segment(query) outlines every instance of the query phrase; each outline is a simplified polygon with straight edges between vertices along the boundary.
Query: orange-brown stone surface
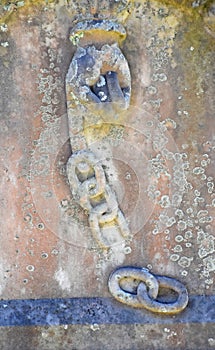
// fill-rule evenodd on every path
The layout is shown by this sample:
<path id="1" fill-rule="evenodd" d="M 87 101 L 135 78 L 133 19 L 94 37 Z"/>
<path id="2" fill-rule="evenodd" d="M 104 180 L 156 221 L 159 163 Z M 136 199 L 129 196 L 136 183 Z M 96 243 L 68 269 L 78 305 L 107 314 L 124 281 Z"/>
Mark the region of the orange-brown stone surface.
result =
<path id="1" fill-rule="evenodd" d="M 134 235 L 131 243 L 122 254 L 116 255 L 108 261 L 95 245 L 88 227 L 87 216 L 73 199 L 69 187 L 65 170 L 67 161 L 72 152 L 69 141 L 65 86 L 65 79 L 71 59 L 76 49 L 69 40 L 69 31 L 77 14 L 77 9 L 67 6 L 67 2 L 21 1 L 11 5 L 3 4 L 0 9 L 2 16 L 0 27 L 1 93 L 0 118 L 1 168 L 0 211 L 1 215 L 0 294 L 3 299 L 13 299 L 97 296 L 109 296 L 107 281 L 110 271 L 121 265 L 147 266 L 152 272 L 176 277 L 186 285 L 190 294 L 210 294 L 214 293 L 215 250 L 213 212 L 215 204 L 214 189 L 214 124 L 213 120 L 214 104 L 214 13 L 202 5 L 194 6 L 173 1 L 135 1 L 124 24 L 127 32 L 127 37 L 121 49 L 129 64 L 132 84 L 131 105 L 120 125 L 112 125 L 101 130 L 86 132 L 86 137 L 91 145 L 96 141 L 102 146 L 102 135 L 108 139 L 112 154 L 111 164 L 104 158 L 105 165 L 115 170 L 113 176 L 109 175 L 109 181 L 116 192 L 123 212 L 130 222 L 131 230 Z"/>

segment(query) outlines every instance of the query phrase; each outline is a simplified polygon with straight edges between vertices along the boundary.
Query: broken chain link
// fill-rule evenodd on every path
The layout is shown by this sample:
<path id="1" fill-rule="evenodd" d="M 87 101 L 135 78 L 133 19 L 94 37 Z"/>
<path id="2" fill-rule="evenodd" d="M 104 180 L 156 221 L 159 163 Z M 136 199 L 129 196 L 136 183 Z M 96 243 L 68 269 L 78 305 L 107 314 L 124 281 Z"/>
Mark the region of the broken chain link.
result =
<path id="1" fill-rule="evenodd" d="M 105 235 L 105 227 L 108 226 L 108 228 L 117 227 L 123 239 L 130 239 L 130 232 L 123 214 L 119 208 L 115 193 L 107 183 L 104 171 L 101 165 L 91 151 L 87 150 L 83 150 L 75 153 L 71 156 L 67 164 L 67 173 L 73 196 L 78 201 L 82 208 L 86 210 L 89 214 L 89 222 L 91 230 L 98 244 L 103 248 L 109 247 L 114 244 L 113 237 L 108 237 L 108 233 Z"/>
<path id="2" fill-rule="evenodd" d="M 168 277 L 154 275 L 144 268 L 132 267 L 121 267 L 116 270 L 110 275 L 108 283 L 109 289 L 112 295 L 119 301 L 130 306 L 144 308 L 153 312 L 165 314 L 175 314 L 180 312 L 187 306 L 188 300 L 188 292 L 184 285 L 175 279 Z M 160 288 L 164 288 L 176 292 L 178 295 L 177 299 L 173 302 L 162 302 L 157 300 Z M 122 282 L 127 280 L 127 288 L 131 286 L 132 282 L 137 284 L 136 288 L 131 292 L 126 291 L 122 286 Z"/>

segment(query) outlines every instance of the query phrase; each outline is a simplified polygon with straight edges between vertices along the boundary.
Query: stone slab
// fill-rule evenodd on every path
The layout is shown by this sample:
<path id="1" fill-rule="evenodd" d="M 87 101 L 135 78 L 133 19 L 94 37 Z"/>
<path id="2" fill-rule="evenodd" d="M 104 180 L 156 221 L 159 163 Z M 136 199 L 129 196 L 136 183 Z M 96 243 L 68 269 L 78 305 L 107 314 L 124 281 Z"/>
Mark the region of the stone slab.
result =
<path id="1" fill-rule="evenodd" d="M 136 134 L 126 133 L 129 157 L 125 157 L 123 143 L 115 159 L 116 177 L 114 187 L 121 201 L 120 205 L 126 217 L 132 216 L 140 192 L 144 204 L 136 214 L 141 219 L 151 203 L 152 209 L 131 244 L 130 252 L 119 261 L 103 261 L 103 257 L 94 249 L 89 227 L 76 229 L 71 226 L 72 221 L 86 223 L 87 217 L 74 202 L 69 189 L 64 167 L 71 152 L 68 140 L 68 132 L 65 87 L 65 77 L 75 48 L 69 41 L 68 35 L 74 21 L 74 14 L 83 10 L 86 17 L 93 14 L 95 2 L 106 14 L 112 2 L 103 0 L 98 2 L 85 0 L 77 1 L 12 1 L 2 0 L 0 6 L 1 24 L 0 67 L 1 81 L 0 116 L 0 156 L 2 163 L 0 170 L 1 181 L 0 188 L 1 239 L 0 258 L 0 349 L 5 350 L 65 350 L 176 350 L 206 350 L 215 349 L 214 304 L 214 289 L 215 253 L 213 212 L 215 203 L 214 192 L 214 140 L 213 136 L 214 114 L 214 15 L 211 1 L 142 0 L 134 2 L 134 6 L 125 24 L 127 35 L 122 51 L 129 63 L 132 79 L 132 105 L 142 112 L 139 125 L 129 124 L 126 131 L 130 131 L 134 125 Z M 111 299 L 107 287 L 107 279 L 112 270 L 122 264 L 146 266 L 154 273 L 176 277 L 186 285 L 190 294 L 189 307 L 176 317 L 163 317 L 122 305 Z M 145 115 L 146 109 L 159 126 L 167 129 L 168 141 L 166 157 L 173 157 L 166 162 L 166 170 L 155 156 L 147 154 L 147 147 L 158 141 L 162 133 L 155 139 L 145 136 L 143 129 L 152 125 Z M 157 185 L 148 191 L 142 186 L 150 177 L 144 171 L 144 164 L 148 165 L 153 160 L 160 177 Z M 116 141 L 120 141 L 123 129 L 112 128 L 110 133 Z M 162 195 L 167 195 L 173 206 L 168 206 Z M 140 143 L 146 150 L 142 158 Z M 174 190 L 181 183 L 182 191 Z M 182 167 L 177 167 L 182 156 Z M 171 181 L 165 178 L 165 169 Z M 134 121 L 136 114 L 130 111 Z M 183 198 L 176 203 L 181 193 Z M 135 161 L 132 169 L 131 158 Z"/>

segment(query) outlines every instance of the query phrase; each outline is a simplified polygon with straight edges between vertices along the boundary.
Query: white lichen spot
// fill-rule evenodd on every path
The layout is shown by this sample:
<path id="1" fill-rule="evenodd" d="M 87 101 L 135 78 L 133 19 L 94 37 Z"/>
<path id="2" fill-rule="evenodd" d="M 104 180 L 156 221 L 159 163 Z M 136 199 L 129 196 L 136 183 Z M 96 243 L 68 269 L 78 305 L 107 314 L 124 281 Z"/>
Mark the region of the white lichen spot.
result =
<path id="1" fill-rule="evenodd" d="M 132 250 L 131 247 L 128 246 L 124 248 L 124 252 L 126 255 L 131 253 Z"/>
<path id="2" fill-rule="evenodd" d="M 158 203 L 159 203 L 162 208 L 166 208 L 170 207 L 171 203 L 168 195 L 163 195 Z"/>
<path id="3" fill-rule="evenodd" d="M 173 254 L 170 256 L 170 260 L 174 262 L 178 261 L 180 257 L 178 254 Z"/>
<path id="4" fill-rule="evenodd" d="M 208 189 L 208 193 L 212 194 L 214 190 L 214 183 L 212 181 L 208 181 L 207 184 Z"/>
<path id="5" fill-rule="evenodd" d="M 206 231 L 205 233 L 201 228 L 198 232 L 197 230 L 197 244 L 201 244 L 209 235 Z"/>
<path id="6" fill-rule="evenodd" d="M 6 42 L 1 42 L 1 46 L 6 48 L 7 46 L 8 48 L 9 44 L 6 40 Z"/>
<path id="7" fill-rule="evenodd" d="M 165 225 L 166 225 L 169 219 L 169 217 L 167 215 L 161 214 L 160 213 L 159 218 L 160 222 Z"/>
<path id="8" fill-rule="evenodd" d="M 184 251 L 183 250 L 182 246 L 180 245 L 176 245 L 173 249 L 174 252 L 177 253 Z"/>
<path id="9" fill-rule="evenodd" d="M 178 235 L 175 237 L 175 241 L 179 243 L 183 241 L 184 239 L 182 235 Z"/>
<path id="10" fill-rule="evenodd" d="M 97 87 L 102 87 L 106 85 L 106 81 L 104 77 L 104 76 L 101 75 L 99 78 L 98 82 L 96 83 Z"/>
<path id="11" fill-rule="evenodd" d="M 63 208 L 64 208 L 68 207 L 68 203 L 69 204 L 67 199 L 63 199 L 60 203 Z"/>
<path id="12" fill-rule="evenodd" d="M 0 30 L 3 32 L 7 32 L 8 31 L 8 27 L 7 24 L 4 23 L 0 25 Z"/>
<path id="13" fill-rule="evenodd" d="M 186 240 L 187 238 L 187 240 L 191 238 L 192 238 L 193 234 L 192 235 L 192 231 L 186 231 L 184 236 Z"/>
<path id="14" fill-rule="evenodd" d="M 153 73 L 152 80 L 153 81 L 158 81 L 163 82 L 167 81 L 167 76 L 163 73 L 155 73 L 154 75 Z"/>
<path id="15" fill-rule="evenodd" d="M 164 157 L 168 160 L 172 160 L 173 159 L 173 155 L 175 155 L 167 149 L 165 147 L 163 150 L 162 148 L 162 153 L 163 157 Z"/>
<path id="16" fill-rule="evenodd" d="M 182 153 L 182 159 L 187 159 L 188 157 L 187 153 L 183 152 L 185 153 Z"/>
<path id="17" fill-rule="evenodd" d="M 57 271 L 56 271 L 54 276 L 56 280 L 59 284 L 62 290 L 65 290 L 70 291 L 71 289 L 71 283 L 69 277 L 68 272 L 64 270 L 60 267 L 61 268 Z"/>
<path id="18" fill-rule="evenodd" d="M 163 123 L 168 130 L 176 129 L 177 125 L 175 121 L 174 120 L 170 118 L 166 118 L 162 123 L 162 125 Z"/>
<path id="19" fill-rule="evenodd" d="M 212 272 L 215 271 L 215 258 L 214 256 L 210 256 L 204 259 L 203 260 L 204 265 L 206 268 L 208 272 Z"/>
<path id="20" fill-rule="evenodd" d="M 213 285 L 214 281 L 214 279 L 212 278 L 208 279 L 206 279 L 205 282 L 205 284 L 212 285 Z"/>
<path id="21" fill-rule="evenodd" d="M 182 199 L 182 195 L 178 193 L 174 193 L 176 194 L 173 194 L 172 199 L 172 205 L 175 207 L 179 207 L 179 206 L 181 203 Z"/>
<path id="22" fill-rule="evenodd" d="M 96 331 L 100 329 L 99 325 L 95 323 L 91 325 L 90 326 L 91 330 Z"/>
<path id="23" fill-rule="evenodd" d="M 158 229 L 156 227 L 152 232 L 153 235 L 158 235 L 156 234 L 160 233 Z"/>
<path id="24" fill-rule="evenodd" d="M 147 268 L 148 270 L 152 270 L 152 265 L 151 264 L 147 264 Z"/>
<path id="25" fill-rule="evenodd" d="M 195 197 L 194 200 L 194 205 L 197 206 L 198 206 L 199 203 L 202 203 L 206 200 L 202 197 Z"/>
<path id="26" fill-rule="evenodd" d="M 179 265 L 184 268 L 187 267 L 189 267 L 192 261 L 193 261 L 193 257 L 189 258 L 185 256 L 184 256 L 180 258 L 178 262 Z"/>
<path id="27" fill-rule="evenodd" d="M 173 226 L 176 222 L 176 221 L 175 217 L 170 217 L 172 218 L 169 218 L 167 223 L 167 227 L 169 227 Z"/>
<path id="28" fill-rule="evenodd" d="M 184 215 L 183 211 L 180 209 L 176 209 L 175 214 L 177 216 L 181 219 Z"/>
<path id="29" fill-rule="evenodd" d="M 18 1 L 16 4 L 17 7 L 23 7 L 25 4 L 25 2 L 23 1 Z"/>
<path id="30" fill-rule="evenodd" d="M 201 192 L 197 190 L 194 190 L 195 197 L 196 196 L 200 196 L 201 194 Z"/>
<path id="31" fill-rule="evenodd" d="M 213 221 L 213 217 L 211 216 L 205 216 L 207 217 L 203 217 L 199 219 L 199 223 L 203 224 L 204 223 L 211 223 Z"/>
<path id="32" fill-rule="evenodd" d="M 58 256 L 59 252 L 58 250 L 54 248 L 51 252 L 51 254 L 56 256 L 57 254 Z"/>
<path id="33" fill-rule="evenodd" d="M 201 210 L 197 213 L 197 217 L 203 217 L 208 215 L 208 211 L 206 210 Z"/>
<path id="34" fill-rule="evenodd" d="M 163 82 L 167 80 L 167 78 L 166 74 L 162 73 L 159 74 L 159 79 L 157 80 L 161 80 L 159 81 Z"/>
<path id="35" fill-rule="evenodd" d="M 157 88 L 154 86 L 150 86 L 147 88 L 147 92 L 148 91 L 150 95 L 152 95 L 157 93 Z"/>
<path id="36" fill-rule="evenodd" d="M 148 120 L 146 124 L 147 126 L 148 127 L 153 127 L 154 124 L 153 121 L 149 120 L 149 122 Z"/>
<path id="37" fill-rule="evenodd" d="M 185 221 L 179 220 L 177 224 L 177 229 L 180 231 L 184 231 L 187 227 L 187 225 Z"/>
<path id="38" fill-rule="evenodd" d="M 5 274 L 5 269 L 6 265 L 4 260 L 3 262 L 3 260 L 0 256 L 0 293 L 2 294 L 6 285 L 7 279 L 6 281 Z"/>
<path id="39" fill-rule="evenodd" d="M 196 175 L 203 174 L 205 171 L 205 169 L 201 167 L 196 167 L 193 169 L 193 173 Z"/>
<path id="40" fill-rule="evenodd" d="M 130 180 L 131 178 L 131 174 L 128 172 L 126 172 L 125 177 L 126 180 Z"/>
<path id="41" fill-rule="evenodd" d="M 190 207 L 186 210 L 187 214 L 192 214 L 193 212 L 193 208 Z"/>
<path id="42" fill-rule="evenodd" d="M 208 340 L 209 346 L 215 346 L 215 339 L 213 338 L 209 338 Z"/>
<path id="43" fill-rule="evenodd" d="M 211 235 L 206 238 L 202 240 L 201 245 L 199 249 L 198 254 L 200 258 L 203 258 L 208 255 L 211 254 L 215 251 L 215 247 L 214 242 L 215 238 Z"/>
<path id="44" fill-rule="evenodd" d="M 38 227 L 39 230 L 44 230 L 45 227 L 43 223 L 38 223 L 37 227 Z"/>
<path id="45" fill-rule="evenodd" d="M 107 100 L 107 96 L 103 91 L 99 91 L 98 93 L 98 97 L 99 96 L 101 101 L 103 102 Z"/>
<path id="46" fill-rule="evenodd" d="M 27 267 L 26 265 L 26 270 L 30 272 L 33 272 L 35 269 L 36 268 L 32 265 L 28 265 Z"/>

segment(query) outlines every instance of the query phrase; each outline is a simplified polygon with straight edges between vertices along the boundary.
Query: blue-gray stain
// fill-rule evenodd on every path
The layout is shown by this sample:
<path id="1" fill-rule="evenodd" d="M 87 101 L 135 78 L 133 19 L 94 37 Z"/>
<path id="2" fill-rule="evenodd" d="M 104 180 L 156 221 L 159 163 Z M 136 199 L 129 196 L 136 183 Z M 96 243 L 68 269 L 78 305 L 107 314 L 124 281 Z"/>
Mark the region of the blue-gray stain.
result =
<path id="1" fill-rule="evenodd" d="M 43 299 L 11 300 L 0 300 L 0 326 L 41 326 L 45 325 L 78 324 L 91 324 L 95 323 L 100 324 L 163 324 L 190 323 L 210 323 L 215 322 L 215 295 L 210 296 L 191 296 L 188 306 L 182 313 L 176 316 L 167 316 L 163 317 L 155 315 L 143 309 L 140 310 L 125 306 L 110 298 L 83 298 L 61 299 Z"/>

